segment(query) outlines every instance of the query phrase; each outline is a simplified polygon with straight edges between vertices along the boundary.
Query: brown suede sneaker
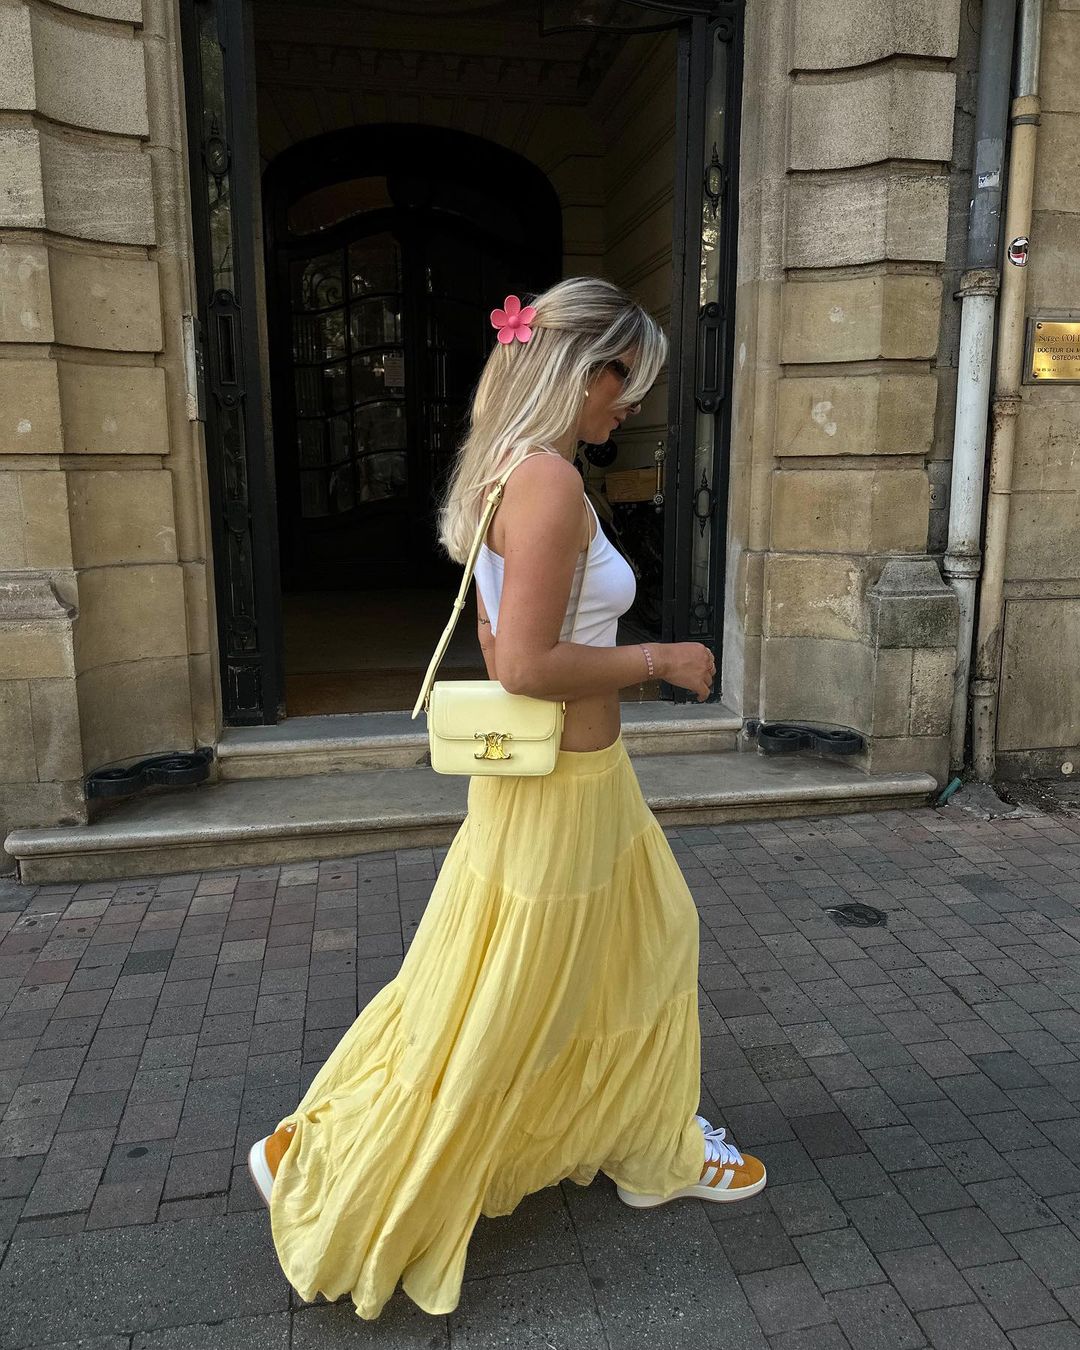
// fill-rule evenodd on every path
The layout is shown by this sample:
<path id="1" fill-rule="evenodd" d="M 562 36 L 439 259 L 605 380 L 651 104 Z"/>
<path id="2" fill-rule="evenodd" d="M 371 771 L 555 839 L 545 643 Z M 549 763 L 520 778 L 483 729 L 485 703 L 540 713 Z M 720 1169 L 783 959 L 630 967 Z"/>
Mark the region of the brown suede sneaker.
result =
<path id="1" fill-rule="evenodd" d="M 677 1198 L 690 1197 L 719 1202 L 739 1201 L 759 1193 L 766 1184 L 767 1177 L 765 1165 L 752 1155 L 742 1153 L 728 1140 L 724 1129 L 713 1127 L 706 1118 L 696 1114 L 695 1119 L 705 1135 L 705 1160 L 699 1181 L 665 1196 L 632 1193 L 616 1187 L 618 1196 L 628 1206 L 641 1208 L 652 1207 Z"/>

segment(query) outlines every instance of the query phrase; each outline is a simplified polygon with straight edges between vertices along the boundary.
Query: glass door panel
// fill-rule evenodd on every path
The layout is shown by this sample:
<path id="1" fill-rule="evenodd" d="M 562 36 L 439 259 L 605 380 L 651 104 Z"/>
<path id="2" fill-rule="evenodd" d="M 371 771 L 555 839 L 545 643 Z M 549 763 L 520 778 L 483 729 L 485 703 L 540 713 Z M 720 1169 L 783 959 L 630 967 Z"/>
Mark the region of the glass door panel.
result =
<path id="1" fill-rule="evenodd" d="M 406 496 L 408 491 L 408 473 L 407 450 L 364 453 L 358 460 L 358 470 L 360 479 L 359 496 L 362 502 Z"/>
<path id="2" fill-rule="evenodd" d="M 297 463 L 300 471 L 300 518 L 313 521 L 347 517 L 363 504 L 407 495 L 408 479 L 403 394 L 405 382 L 401 243 L 391 232 L 381 232 L 290 263 L 290 314 Z"/>
<path id="3" fill-rule="evenodd" d="M 389 293 L 399 298 L 402 288 L 402 263 L 401 250 L 395 237 L 388 233 L 380 233 L 351 243 L 348 247 L 348 269 L 351 298 L 355 299 L 370 295 Z"/>
<path id="4" fill-rule="evenodd" d="M 391 343 L 399 345 L 402 341 L 402 317 L 398 296 L 384 296 L 376 298 L 354 301 L 351 307 L 350 322 L 352 349 L 356 350 Z"/>
<path id="5" fill-rule="evenodd" d="M 437 507 L 462 434 L 469 399 L 492 343 L 488 312 L 508 294 L 542 289 L 557 277 L 557 215 L 529 240 L 529 220 L 499 234 L 493 229 L 491 204 L 500 192 L 519 202 L 495 174 L 468 195 L 458 181 L 468 166 L 441 185 L 403 161 L 384 182 L 392 202 L 341 218 L 335 205 L 327 224 L 302 234 L 288 226 L 290 201 L 280 196 L 278 212 L 271 217 L 276 365 L 274 383 L 283 536 L 289 588 L 456 585 L 461 570 L 447 559 L 437 542 Z M 301 170 L 302 196 L 315 211 L 310 181 Z"/>
<path id="6" fill-rule="evenodd" d="M 343 299 L 342 288 L 342 260 L 339 252 L 313 258 L 305 262 L 295 264 L 292 270 L 294 279 L 293 306 L 295 311 L 316 311 L 341 305 Z"/>

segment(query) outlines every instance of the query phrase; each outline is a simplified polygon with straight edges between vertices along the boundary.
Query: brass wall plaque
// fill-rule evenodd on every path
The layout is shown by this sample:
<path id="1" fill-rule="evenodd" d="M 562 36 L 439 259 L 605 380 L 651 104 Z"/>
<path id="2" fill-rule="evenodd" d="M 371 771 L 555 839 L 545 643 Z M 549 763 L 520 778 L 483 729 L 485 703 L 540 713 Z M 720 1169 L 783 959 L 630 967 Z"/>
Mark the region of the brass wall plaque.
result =
<path id="1" fill-rule="evenodd" d="M 1030 370 L 1032 378 L 1040 382 L 1049 381 L 1080 382 L 1080 320 L 1062 321 L 1036 320 L 1032 326 L 1031 360 Z"/>

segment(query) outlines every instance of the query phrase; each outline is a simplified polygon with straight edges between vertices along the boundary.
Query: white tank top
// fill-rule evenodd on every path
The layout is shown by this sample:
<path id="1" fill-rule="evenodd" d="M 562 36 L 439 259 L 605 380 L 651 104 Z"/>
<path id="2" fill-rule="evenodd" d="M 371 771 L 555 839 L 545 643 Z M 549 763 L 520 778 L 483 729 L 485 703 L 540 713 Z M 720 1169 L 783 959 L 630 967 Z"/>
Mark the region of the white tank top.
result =
<path id="1" fill-rule="evenodd" d="M 636 580 L 632 568 L 610 542 L 601 528 L 598 516 L 587 494 L 583 495 L 596 524 L 587 550 L 579 552 L 559 641 L 568 641 L 573 627 L 573 642 L 595 646 L 615 646 L 618 618 L 630 608 L 636 596 Z M 490 620 L 491 633 L 495 635 L 503 581 L 504 558 L 489 548 L 485 540 L 481 545 L 475 567 L 474 578 Z M 584 594 L 581 589 L 587 551 L 589 560 Z M 556 450 L 543 447 L 546 453 L 559 454 Z M 574 628 L 575 603 L 579 605 Z"/>

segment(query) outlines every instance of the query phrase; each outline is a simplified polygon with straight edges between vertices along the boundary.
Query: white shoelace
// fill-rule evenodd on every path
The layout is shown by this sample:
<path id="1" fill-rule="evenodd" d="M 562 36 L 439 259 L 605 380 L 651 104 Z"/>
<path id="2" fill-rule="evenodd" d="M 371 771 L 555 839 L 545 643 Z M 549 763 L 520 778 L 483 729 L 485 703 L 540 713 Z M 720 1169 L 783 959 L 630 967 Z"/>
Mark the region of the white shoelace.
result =
<path id="1" fill-rule="evenodd" d="M 726 1130 L 721 1127 L 714 1127 L 703 1117 L 698 1115 L 694 1117 L 701 1126 L 705 1139 L 705 1160 L 707 1164 L 716 1164 L 720 1166 L 742 1166 L 744 1159 L 734 1145 L 726 1140 Z"/>

